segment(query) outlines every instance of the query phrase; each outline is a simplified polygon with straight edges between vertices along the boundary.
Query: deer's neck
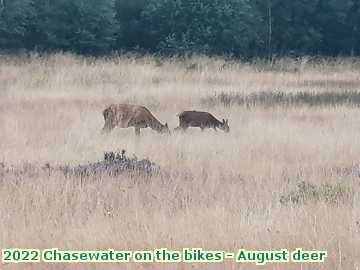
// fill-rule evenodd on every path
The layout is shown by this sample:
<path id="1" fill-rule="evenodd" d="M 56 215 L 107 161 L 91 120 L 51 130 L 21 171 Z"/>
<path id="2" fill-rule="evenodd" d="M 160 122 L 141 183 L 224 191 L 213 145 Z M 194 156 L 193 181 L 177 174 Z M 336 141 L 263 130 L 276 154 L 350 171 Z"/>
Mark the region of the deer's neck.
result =
<path id="1" fill-rule="evenodd" d="M 216 124 L 218 127 L 222 127 L 223 125 L 223 123 L 217 119 L 215 117 Z"/>

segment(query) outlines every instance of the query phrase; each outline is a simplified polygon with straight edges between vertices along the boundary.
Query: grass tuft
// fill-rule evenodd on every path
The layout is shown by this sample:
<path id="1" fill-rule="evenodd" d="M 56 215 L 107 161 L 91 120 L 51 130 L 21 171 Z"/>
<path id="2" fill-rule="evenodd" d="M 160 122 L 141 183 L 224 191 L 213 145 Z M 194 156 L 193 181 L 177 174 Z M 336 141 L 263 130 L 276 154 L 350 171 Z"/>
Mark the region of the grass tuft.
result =
<path id="1" fill-rule="evenodd" d="M 313 92 L 307 92 L 287 93 L 279 91 L 275 92 L 261 92 L 253 93 L 246 95 L 233 93 L 235 94 L 222 93 L 218 95 L 208 97 L 201 100 L 202 104 L 212 107 L 220 105 L 226 107 L 236 106 L 255 107 L 272 107 L 276 106 L 291 107 L 299 106 L 322 107 L 349 106 L 360 106 L 360 92 L 356 91 L 332 92 L 334 91 L 317 93 Z"/>
<path id="2" fill-rule="evenodd" d="M 323 202 L 328 204 L 337 205 L 351 202 L 353 197 L 353 193 L 351 189 L 347 186 L 339 183 L 334 185 L 327 183 L 317 186 L 302 180 L 297 186 L 296 190 L 292 191 L 287 195 L 281 196 L 280 202 L 283 204 L 293 203 L 294 204 L 301 204 Z"/>

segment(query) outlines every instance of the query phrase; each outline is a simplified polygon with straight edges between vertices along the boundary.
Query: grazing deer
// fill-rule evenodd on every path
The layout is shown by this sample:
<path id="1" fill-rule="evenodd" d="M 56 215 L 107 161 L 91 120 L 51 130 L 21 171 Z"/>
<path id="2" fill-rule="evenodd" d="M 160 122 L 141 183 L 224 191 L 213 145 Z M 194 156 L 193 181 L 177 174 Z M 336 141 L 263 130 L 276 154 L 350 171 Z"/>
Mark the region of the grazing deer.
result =
<path id="1" fill-rule="evenodd" d="M 135 128 L 135 133 L 138 137 L 140 134 L 140 129 L 149 127 L 156 131 L 160 133 L 166 133 L 170 134 L 170 131 L 166 122 L 165 126 L 159 122 L 146 107 L 142 106 L 133 105 L 125 104 L 113 104 L 106 108 L 103 112 L 105 122 L 104 126 L 102 130 L 105 134 L 109 132 L 116 127 L 124 128 L 133 127 Z"/>
<path id="2" fill-rule="evenodd" d="M 200 127 L 202 131 L 206 128 L 213 128 L 216 132 L 216 128 L 218 128 L 224 131 L 225 132 L 229 132 L 230 130 L 228 123 L 228 120 L 223 120 L 222 122 L 216 119 L 214 116 L 207 112 L 193 111 L 184 111 L 178 115 L 179 119 L 179 126 L 174 130 L 181 130 L 185 131 L 188 127 Z"/>

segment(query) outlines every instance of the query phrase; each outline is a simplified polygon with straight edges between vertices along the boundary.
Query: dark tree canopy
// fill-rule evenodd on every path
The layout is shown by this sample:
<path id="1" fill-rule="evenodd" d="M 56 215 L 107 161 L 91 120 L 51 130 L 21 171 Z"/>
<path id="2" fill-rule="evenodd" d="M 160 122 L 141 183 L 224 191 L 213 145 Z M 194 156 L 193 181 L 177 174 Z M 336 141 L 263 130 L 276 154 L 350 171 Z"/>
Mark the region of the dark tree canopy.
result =
<path id="1" fill-rule="evenodd" d="M 246 58 L 276 55 L 323 55 L 327 56 L 360 54 L 360 0 L 188 0 L 19 0 L 0 0 L 0 50 L 9 52 L 21 49 L 44 51 L 70 51 L 82 54 L 98 55 L 109 54 L 116 51 L 148 52 L 167 55 L 202 54 L 211 55 L 225 55 Z"/>

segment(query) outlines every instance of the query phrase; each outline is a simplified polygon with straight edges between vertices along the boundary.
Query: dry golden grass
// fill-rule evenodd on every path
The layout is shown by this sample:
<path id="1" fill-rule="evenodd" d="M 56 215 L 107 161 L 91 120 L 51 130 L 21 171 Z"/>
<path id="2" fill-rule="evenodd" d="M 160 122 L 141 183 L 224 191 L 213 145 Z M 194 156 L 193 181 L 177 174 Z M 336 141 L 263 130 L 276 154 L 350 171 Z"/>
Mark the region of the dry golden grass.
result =
<path id="1" fill-rule="evenodd" d="M 83 164 L 101 159 L 104 151 L 126 149 L 128 154 L 152 160 L 171 173 L 167 179 L 159 177 L 134 179 L 125 175 L 117 178 L 104 177 L 82 181 L 74 177 L 66 178 L 60 173 L 46 174 L 36 177 L 26 174 L 12 177 L 0 174 L 0 247 L 83 249 L 140 249 L 198 247 L 236 252 L 238 248 L 261 249 L 296 248 L 328 250 L 328 257 L 325 264 L 303 264 L 301 269 L 360 269 L 360 181 L 358 173 L 340 174 L 337 169 L 349 168 L 360 163 L 360 113 L 358 108 L 346 106 L 285 108 L 280 106 L 269 108 L 221 107 L 207 107 L 200 100 L 220 92 L 249 94 L 261 91 L 282 91 L 288 93 L 303 91 L 335 91 L 360 90 L 360 62 L 356 60 L 323 61 L 315 64 L 305 59 L 298 62 L 287 60 L 279 61 L 272 71 L 261 64 L 228 63 L 221 59 L 194 58 L 183 62 L 173 59 L 160 62 L 150 57 L 137 59 L 124 57 L 107 60 L 90 60 L 59 54 L 46 57 L 33 56 L 29 59 L 0 59 L 0 161 L 6 166 L 22 166 L 28 162 L 41 166 L 48 162 L 53 166 L 64 164 Z M 134 129 L 117 129 L 107 136 L 99 134 L 103 124 L 102 111 L 109 103 L 132 103 L 145 105 L 163 122 L 168 122 L 172 129 L 178 125 L 177 113 L 189 109 L 205 109 L 220 118 L 229 118 L 230 134 L 192 129 L 187 134 L 160 135 L 151 130 L 143 130 L 140 140 L 135 139 Z M 347 199 L 333 203 L 323 200 L 284 204 L 280 202 L 283 195 L 291 194 L 302 181 L 315 184 L 341 185 L 352 191 Z M 252 269 L 256 266 L 227 262 L 221 265 L 203 264 L 146 265 L 133 263 L 121 266 L 125 269 Z M 2 265 L 1 269 L 111 269 L 118 266 L 111 264 L 99 264 L 57 265 L 42 264 L 38 265 Z M 300 269 L 299 265 L 274 265 L 266 265 L 266 269 Z"/>

